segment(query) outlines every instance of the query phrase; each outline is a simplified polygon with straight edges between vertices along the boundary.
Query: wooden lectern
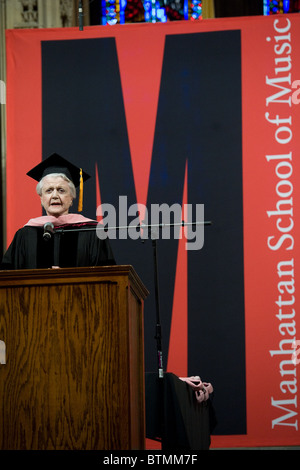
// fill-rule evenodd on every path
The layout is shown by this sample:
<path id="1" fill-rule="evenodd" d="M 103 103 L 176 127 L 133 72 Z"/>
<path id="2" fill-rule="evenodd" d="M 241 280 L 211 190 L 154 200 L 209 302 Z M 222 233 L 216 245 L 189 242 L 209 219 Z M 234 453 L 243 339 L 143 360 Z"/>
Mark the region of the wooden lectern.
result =
<path id="1" fill-rule="evenodd" d="M 5 344 L 5 358 L 0 365 L 0 450 L 117 450 L 144 449 L 145 440 L 143 302 L 148 292 L 131 266 L 0 271 L 0 339 Z"/>

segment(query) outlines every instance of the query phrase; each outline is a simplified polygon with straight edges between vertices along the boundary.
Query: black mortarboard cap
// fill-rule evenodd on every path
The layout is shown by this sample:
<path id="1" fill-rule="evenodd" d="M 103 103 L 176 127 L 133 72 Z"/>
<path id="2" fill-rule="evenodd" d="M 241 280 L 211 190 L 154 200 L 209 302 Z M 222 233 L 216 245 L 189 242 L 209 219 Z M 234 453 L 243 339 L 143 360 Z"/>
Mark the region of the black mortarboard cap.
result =
<path id="1" fill-rule="evenodd" d="M 75 187 L 80 187 L 79 200 L 79 205 L 78 210 L 81 211 L 82 209 L 83 185 L 83 181 L 87 181 L 86 180 L 91 177 L 81 169 L 64 158 L 56 153 L 54 153 L 44 160 L 29 171 L 27 173 L 28 176 L 39 182 L 42 178 L 50 174 L 55 173 L 61 173 L 65 175 L 74 183 Z"/>

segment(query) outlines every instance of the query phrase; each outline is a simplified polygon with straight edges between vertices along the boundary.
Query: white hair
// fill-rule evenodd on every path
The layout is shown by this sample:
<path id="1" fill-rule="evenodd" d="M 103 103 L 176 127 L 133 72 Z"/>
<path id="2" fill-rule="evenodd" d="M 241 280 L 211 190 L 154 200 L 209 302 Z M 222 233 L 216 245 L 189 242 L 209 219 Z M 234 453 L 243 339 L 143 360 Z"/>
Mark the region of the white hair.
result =
<path id="1" fill-rule="evenodd" d="M 74 184 L 65 174 L 61 173 L 53 173 L 43 177 L 38 183 L 36 187 L 37 194 L 40 196 L 42 195 L 42 191 L 45 178 L 49 177 L 58 178 L 63 178 L 68 184 L 70 188 L 71 196 L 74 198 L 72 199 L 76 198 L 76 189 Z"/>

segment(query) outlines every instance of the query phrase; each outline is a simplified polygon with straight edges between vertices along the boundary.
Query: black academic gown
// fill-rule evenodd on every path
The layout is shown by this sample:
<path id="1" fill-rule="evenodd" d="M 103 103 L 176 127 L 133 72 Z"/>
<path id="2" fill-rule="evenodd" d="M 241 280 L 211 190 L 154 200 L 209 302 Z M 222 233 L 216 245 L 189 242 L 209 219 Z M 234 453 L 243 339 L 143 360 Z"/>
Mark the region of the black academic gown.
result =
<path id="1" fill-rule="evenodd" d="M 114 257 L 108 239 L 102 240 L 98 237 L 95 230 L 83 230 L 97 227 L 97 222 L 88 221 L 83 223 L 60 225 L 56 227 L 61 233 L 55 233 L 51 236 L 50 240 L 46 241 L 43 236 L 44 232 L 43 226 L 35 226 L 27 225 L 17 231 L 12 242 L 3 257 L 1 265 L 1 270 L 22 269 L 35 269 L 50 268 L 54 266 L 58 266 L 62 268 L 69 267 L 105 266 L 115 264 Z M 80 231 L 70 231 L 75 228 L 76 229 L 80 228 Z"/>

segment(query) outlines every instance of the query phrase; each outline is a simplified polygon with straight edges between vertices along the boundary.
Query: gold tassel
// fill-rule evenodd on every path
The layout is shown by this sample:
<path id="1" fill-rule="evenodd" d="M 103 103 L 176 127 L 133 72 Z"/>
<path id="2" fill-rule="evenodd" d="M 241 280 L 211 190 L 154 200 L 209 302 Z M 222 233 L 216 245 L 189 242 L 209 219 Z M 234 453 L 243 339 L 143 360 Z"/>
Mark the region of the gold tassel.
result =
<path id="1" fill-rule="evenodd" d="M 80 167 L 80 176 L 79 193 L 78 208 L 78 212 L 81 212 L 83 208 L 83 183 L 82 170 Z"/>

